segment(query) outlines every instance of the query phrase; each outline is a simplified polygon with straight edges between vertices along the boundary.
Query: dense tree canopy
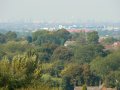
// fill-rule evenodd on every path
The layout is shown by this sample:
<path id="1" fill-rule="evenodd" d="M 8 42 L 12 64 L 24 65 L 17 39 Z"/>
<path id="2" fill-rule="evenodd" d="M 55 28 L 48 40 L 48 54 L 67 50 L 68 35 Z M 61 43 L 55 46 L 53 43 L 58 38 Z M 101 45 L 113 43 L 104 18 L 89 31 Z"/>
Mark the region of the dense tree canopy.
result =
<path id="1" fill-rule="evenodd" d="M 13 40 L 17 38 L 17 36 L 16 32 L 14 32 L 10 31 L 6 33 L 6 36 L 8 40 Z"/>
<path id="2" fill-rule="evenodd" d="M 99 37 L 97 32 L 95 31 L 90 32 L 70 33 L 65 29 L 59 29 L 61 30 L 49 31 L 43 30 L 39 30 L 30 34 L 25 36 L 17 37 L 18 35 L 14 32 L 9 31 L 5 34 L 0 34 L 0 89 L 7 90 L 26 89 L 29 90 L 73 90 L 75 86 L 87 86 L 98 86 L 100 82 L 104 83 L 107 87 L 117 87 L 118 89 L 119 90 L 120 84 L 120 49 L 116 50 L 106 51 L 106 50 L 102 44 L 98 42 Z M 73 41 L 72 45 L 64 46 L 64 45 L 66 41 Z"/>
<path id="3" fill-rule="evenodd" d="M 99 35 L 98 37 L 98 32 L 96 31 L 92 31 L 94 32 L 88 32 L 87 35 L 87 39 L 88 43 L 97 44 L 98 43 Z"/>
<path id="4" fill-rule="evenodd" d="M 79 45 L 81 44 L 78 45 L 73 48 L 74 54 L 74 59 L 81 63 L 88 63 L 92 61 L 94 57 L 95 58 L 97 56 L 105 56 L 106 54 L 107 53 L 103 51 L 104 47 L 98 44 L 94 45 L 89 44 L 91 45 L 87 44 L 89 45 Z"/>
<path id="5" fill-rule="evenodd" d="M 0 33 L 0 43 L 5 43 L 6 41 L 6 36 Z"/>
<path id="6" fill-rule="evenodd" d="M 118 77 L 120 76 L 117 76 L 120 72 L 119 73 L 120 69 L 120 52 L 118 51 L 114 52 L 113 54 L 111 54 L 104 58 L 98 57 L 94 60 L 91 62 L 91 70 L 92 70 L 102 78 L 105 83 L 109 86 L 114 87 L 115 86 L 117 82 L 115 81 L 118 80 L 118 82 L 120 78 Z"/>
<path id="7" fill-rule="evenodd" d="M 63 45 L 65 41 L 71 38 L 71 37 L 70 33 L 66 30 L 65 29 L 61 29 L 61 30 L 51 32 L 49 31 L 41 30 L 34 32 L 32 36 L 34 38 L 32 38 L 35 43 L 39 45 L 43 44 L 44 43 L 51 43 L 51 42 L 59 45 Z"/>

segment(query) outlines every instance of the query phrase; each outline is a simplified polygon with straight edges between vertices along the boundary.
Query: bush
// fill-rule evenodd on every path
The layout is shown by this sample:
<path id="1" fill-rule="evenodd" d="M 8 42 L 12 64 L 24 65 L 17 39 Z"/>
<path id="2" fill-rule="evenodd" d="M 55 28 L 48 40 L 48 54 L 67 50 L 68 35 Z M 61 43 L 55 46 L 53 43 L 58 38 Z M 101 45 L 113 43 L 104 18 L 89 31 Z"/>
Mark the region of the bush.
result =
<path id="1" fill-rule="evenodd" d="M 83 85 L 82 88 L 82 90 L 87 90 L 87 86 L 85 85 Z"/>

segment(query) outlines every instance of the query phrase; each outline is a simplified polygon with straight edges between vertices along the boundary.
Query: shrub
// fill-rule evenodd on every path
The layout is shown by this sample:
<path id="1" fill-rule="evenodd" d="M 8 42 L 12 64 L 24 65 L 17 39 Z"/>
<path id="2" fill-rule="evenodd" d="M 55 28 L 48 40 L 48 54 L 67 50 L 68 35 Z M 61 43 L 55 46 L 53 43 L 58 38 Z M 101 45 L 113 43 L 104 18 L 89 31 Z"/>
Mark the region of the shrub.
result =
<path id="1" fill-rule="evenodd" d="M 87 90 L 87 86 L 85 85 L 83 85 L 82 88 L 82 90 Z"/>

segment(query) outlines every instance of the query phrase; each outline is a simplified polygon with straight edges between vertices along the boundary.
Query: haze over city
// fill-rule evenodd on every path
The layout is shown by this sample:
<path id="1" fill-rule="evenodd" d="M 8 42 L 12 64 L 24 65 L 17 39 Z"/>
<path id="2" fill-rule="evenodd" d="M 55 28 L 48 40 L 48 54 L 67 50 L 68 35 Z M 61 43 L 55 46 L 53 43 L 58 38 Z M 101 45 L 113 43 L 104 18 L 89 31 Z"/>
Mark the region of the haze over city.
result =
<path id="1" fill-rule="evenodd" d="M 13 22 L 20 21 L 31 22 L 29 21 L 38 22 L 90 22 L 88 21 L 97 22 L 119 22 L 120 20 L 120 0 L 0 0 L 0 22 Z"/>

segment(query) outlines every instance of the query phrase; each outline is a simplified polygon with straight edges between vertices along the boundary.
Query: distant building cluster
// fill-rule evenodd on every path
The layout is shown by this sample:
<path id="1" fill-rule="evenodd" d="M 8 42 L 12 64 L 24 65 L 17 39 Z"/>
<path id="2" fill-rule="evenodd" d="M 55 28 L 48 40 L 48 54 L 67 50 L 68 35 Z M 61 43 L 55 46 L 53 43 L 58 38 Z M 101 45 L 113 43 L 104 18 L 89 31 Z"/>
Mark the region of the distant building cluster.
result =
<path id="1" fill-rule="evenodd" d="M 64 28 L 65 29 L 69 31 L 71 33 L 87 32 L 94 31 L 92 30 L 97 31 L 98 31 L 100 37 L 101 36 L 109 36 L 111 35 L 117 37 L 120 35 L 120 23 L 116 24 L 103 24 L 105 23 L 99 24 L 93 24 L 87 23 L 83 24 L 77 23 L 47 23 L 43 22 L 45 23 L 39 22 L 25 22 L 23 23 L 0 23 L 0 29 L 2 32 L 13 31 L 24 33 L 30 33 L 35 32 L 39 30 L 44 30 L 53 31 Z"/>
<path id="2" fill-rule="evenodd" d="M 120 42 L 119 41 L 117 42 L 112 43 L 114 44 L 106 45 L 104 46 L 106 51 L 107 50 L 108 50 L 120 48 Z"/>
<path id="3" fill-rule="evenodd" d="M 91 30 L 85 29 L 68 29 L 67 31 L 71 32 L 69 33 L 73 33 L 86 32 L 91 32 Z"/>

